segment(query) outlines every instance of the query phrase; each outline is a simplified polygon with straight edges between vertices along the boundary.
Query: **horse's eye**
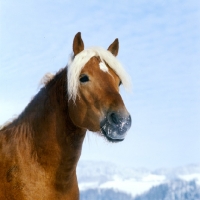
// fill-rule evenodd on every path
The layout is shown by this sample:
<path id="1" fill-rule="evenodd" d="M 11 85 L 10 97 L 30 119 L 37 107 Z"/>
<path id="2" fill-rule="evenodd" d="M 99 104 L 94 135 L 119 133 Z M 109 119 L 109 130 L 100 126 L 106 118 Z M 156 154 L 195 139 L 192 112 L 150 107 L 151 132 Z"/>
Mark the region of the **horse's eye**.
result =
<path id="1" fill-rule="evenodd" d="M 119 86 L 123 83 L 120 81 L 119 84 Z"/>
<path id="2" fill-rule="evenodd" d="M 89 77 L 86 75 L 82 75 L 79 80 L 81 80 L 79 81 L 83 83 L 89 81 Z"/>

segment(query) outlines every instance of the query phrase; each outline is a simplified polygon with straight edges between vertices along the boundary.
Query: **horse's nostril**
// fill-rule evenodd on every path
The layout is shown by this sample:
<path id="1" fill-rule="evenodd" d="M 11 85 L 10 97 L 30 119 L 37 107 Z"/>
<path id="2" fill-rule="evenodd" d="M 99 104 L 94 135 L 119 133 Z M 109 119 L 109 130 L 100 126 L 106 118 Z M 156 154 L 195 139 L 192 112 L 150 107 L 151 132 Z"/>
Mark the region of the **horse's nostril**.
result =
<path id="1" fill-rule="evenodd" d="M 111 126 L 115 129 L 119 129 L 119 133 L 120 132 L 124 133 L 125 132 L 130 128 L 131 124 L 131 117 L 130 115 L 126 116 L 125 117 L 122 113 L 120 116 L 120 113 L 114 112 L 110 112 L 109 114 L 108 112 L 107 119 L 108 121 Z"/>
<path id="2" fill-rule="evenodd" d="M 121 120 L 119 119 L 121 119 L 119 114 L 118 116 L 118 114 L 114 112 L 110 112 L 108 115 L 108 120 L 111 124 L 116 125 L 118 125 L 119 124 Z"/>
<path id="3" fill-rule="evenodd" d="M 119 122 L 117 115 L 115 113 L 111 113 L 110 116 L 111 122 L 115 123 L 113 124 L 118 124 Z"/>

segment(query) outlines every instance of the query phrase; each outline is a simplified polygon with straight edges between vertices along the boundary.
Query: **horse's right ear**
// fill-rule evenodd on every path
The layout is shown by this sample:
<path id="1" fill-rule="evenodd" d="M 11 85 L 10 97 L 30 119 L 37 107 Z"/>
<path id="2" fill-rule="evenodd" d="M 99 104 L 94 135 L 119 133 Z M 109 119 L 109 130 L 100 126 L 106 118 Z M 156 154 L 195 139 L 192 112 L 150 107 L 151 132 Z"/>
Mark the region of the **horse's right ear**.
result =
<path id="1" fill-rule="evenodd" d="M 73 48 L 74 56 L 75 56 L 79 53 L 84 50 L 84 45 L 83 41 L 81 37 L 81 33 L 79 32 L 75 35 L 73 43 Z"/>

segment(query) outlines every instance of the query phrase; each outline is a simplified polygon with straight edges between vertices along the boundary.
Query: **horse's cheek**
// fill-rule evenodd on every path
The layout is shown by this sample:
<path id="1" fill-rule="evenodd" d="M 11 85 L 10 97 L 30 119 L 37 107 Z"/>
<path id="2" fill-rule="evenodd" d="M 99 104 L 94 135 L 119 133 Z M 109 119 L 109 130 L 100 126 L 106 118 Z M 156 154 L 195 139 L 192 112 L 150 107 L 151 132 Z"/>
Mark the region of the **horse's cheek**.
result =
<path id="1" fill-rule="evenodd" d="M 82 128 L 83 126 L 84 117 L 84 113 L 85 113 L 83 109 L 85 107 L 81 106 L 81 103 L 76 101 L 74 102 L 69 102 L 69 116 L 74 125 L 75 125 Z"/>

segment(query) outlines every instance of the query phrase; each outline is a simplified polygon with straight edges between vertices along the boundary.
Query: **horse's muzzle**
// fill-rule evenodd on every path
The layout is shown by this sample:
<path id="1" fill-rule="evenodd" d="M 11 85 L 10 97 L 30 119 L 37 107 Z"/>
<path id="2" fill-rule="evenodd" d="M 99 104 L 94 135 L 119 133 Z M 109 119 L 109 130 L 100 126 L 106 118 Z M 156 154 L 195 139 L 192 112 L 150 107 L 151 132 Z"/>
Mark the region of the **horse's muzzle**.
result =
<path id="1" fill-rule="evenodd" d="M 108 116 L 100 123 L 101 128 L 101 132 L 108 140 L 109 141 L 114 142 L 118 142 L 123 141 L 126 135 L 126 133 L 129 129 L 131 126 L 131 117 L 129 114 L 125 116 L 119 113 L 114 112 L 110 112 L 106 115 Z"/>

